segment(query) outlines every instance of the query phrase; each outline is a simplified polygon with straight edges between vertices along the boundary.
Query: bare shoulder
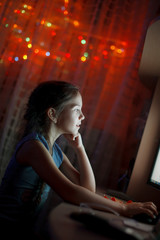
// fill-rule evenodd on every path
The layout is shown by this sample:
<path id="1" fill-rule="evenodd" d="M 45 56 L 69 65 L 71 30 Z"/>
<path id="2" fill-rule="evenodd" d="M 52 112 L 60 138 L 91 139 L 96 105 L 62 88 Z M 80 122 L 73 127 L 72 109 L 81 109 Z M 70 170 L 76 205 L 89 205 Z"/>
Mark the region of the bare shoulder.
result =
<path id="1" fill-rule="evenodd" d="M 33 164 L 33 160 L 34 160 L 38 159 L 36 158 L 43 155 L 48 155 L 48 151 L 47 150 L 42 143 L 37 140 L 30 140 L 26 142 L 20 147 L 20 148 L 17 153 L 16 158 L 19 163 L 24 164 L 31 164 L 31 161 Z"/>
<path id="2" fill-rule="evenodd" d="M 19 150 L 16 157 L 18 162 L 25 165 L 30 166 L 33 168 L 33 169 L 39 176 L 45 182 L 53 189 L 65 199 L 68 199 L 68 193 L 70 197 L 72 194 L 73 196 L 73 191 L 75 188 L 73 184 L 59 169 L 54 162 L 52 157 L 48 151 L 42 143 L 36 140 L 30 140 L 26 142 L 25 142 Z"/>

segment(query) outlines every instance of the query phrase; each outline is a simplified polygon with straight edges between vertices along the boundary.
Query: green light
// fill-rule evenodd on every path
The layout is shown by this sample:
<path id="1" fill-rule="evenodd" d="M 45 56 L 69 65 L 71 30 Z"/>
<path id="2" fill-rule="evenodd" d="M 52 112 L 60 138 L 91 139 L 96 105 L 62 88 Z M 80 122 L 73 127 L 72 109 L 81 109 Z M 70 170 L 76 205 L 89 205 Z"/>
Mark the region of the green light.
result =
<path id="1" fill-rule="evenodd" d="M 52 25 L 49 21 L 47 24 L 47 27 L 51 27 Z"/>
<path id="2" fill-rule="evenodd" d="M 88 52 L 85 52 L 84 55 L 86 57 L 88 57 Z"/>
<path id="3" fill-rule="evenodd" d="M 27 8 L 27 7 L 26 3 L 23 7 L 26 8 Z"/>
<path id="4" fill-rule="evenodd" d="M 6 29 L 9 25 L 10 24 L 5 24 Z"/>
<path id="5" fill-rule="evenodd" d="M 82 44 L 86 44 L 86 40 L 84 39 L 82 39 L 81 42 Z"/>
<path id="6" fill-rule="evenodd" d="M 26 42 L 29 42 L 30 40 L 30 38 L 28 37 L 26 37 Z"/>
<path id="7" fill-rule="evenodd" d="M 62 59 L 59 57 L 57 57 L 56 60 L 59 61 Z"/>

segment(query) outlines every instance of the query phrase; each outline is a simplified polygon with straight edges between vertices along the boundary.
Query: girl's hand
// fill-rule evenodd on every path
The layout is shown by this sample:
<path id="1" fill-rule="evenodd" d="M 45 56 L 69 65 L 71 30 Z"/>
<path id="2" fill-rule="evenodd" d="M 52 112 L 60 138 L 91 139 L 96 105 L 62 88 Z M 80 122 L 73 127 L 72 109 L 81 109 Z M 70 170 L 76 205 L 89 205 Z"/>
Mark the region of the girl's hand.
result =
<path id="1" fill-rule="evenodd" d="M 72 147 L 77 148 L 79 148 L 83 146 L 81 135 L 80 133 L 75 134 L 77 135 L 68 134 L 64 134 L 65 137 L 72 146 Z"/>
<path id="2" fill-rule="evenodd" d="M 134 217 L 133 216 L 141 213 L 145 213 L 151 217 L 154 218 L 154 216 L 158 214 L 157 208 L 154 203 L 150 202 L 134 202 L 126 204 L 125 203 L 125 207 L 124 216 L 130 217 Z"/>

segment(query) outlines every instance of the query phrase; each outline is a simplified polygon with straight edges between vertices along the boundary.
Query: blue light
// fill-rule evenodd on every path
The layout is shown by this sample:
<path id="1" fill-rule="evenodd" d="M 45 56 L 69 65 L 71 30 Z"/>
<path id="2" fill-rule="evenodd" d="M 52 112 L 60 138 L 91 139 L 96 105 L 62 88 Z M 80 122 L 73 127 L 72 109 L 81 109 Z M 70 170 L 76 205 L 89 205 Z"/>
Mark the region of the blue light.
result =
<path id="1" fill-rule="evenodd" d="M 19 57 L 15 57 L 15 61 L 19 61 Z"/>
<path id="2" fill-rule="evenodd" d="M 46 56 L 50 56 L 50 52 L 46 52 Z"/>
<path id="3" fill-rule="evenodd" d="M 63 12 L 65 10 L 65 6 L 62 6 L 61 9 Z"/>

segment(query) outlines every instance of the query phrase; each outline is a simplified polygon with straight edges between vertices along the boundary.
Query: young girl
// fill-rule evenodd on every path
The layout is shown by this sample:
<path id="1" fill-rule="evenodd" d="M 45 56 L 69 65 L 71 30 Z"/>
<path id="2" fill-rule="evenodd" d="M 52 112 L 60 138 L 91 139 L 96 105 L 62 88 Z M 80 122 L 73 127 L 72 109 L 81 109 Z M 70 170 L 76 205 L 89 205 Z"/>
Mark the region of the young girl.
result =
<path id="1" fill-rule="evenodd" d="M 156 206 L 152 202 L 123 204 L 118 202 L 114 202 L 101 196 L 96 193 L 95 178 L 83 144 L 79 130 L 84 117 L 82 110 L 82 99 L 78 88 L 67 82 L 50 81 L 41 83 L 32 93 L 29 99 L 24 119 L 27 121 L 23 139 L 19 143 L 16 148 L 15 152 L 9 164 L 1 184 L 0 191 L 0 214 L 1 224 L 8 223 L 17 233 L 19 229 L 24 229 L 27 223 L 27 230 L 29 222 L 31 227 L 35 222 L 37 217 L 47 198 L 50 187 L 65 201 L 78 205 L 82 202 L 89 202 L 98 206 L 102 205 L 111 208 L 116 211 L 121 215 L 131 217 L 136 214 L 144 212 L 153 217 L 157 212 Z M 56 139 L 63 133 L 74 149 L 77 155 L 77 159 L 79 166 L 79 171 L 74 168 L 67 157 L 56 143 Z"/>

